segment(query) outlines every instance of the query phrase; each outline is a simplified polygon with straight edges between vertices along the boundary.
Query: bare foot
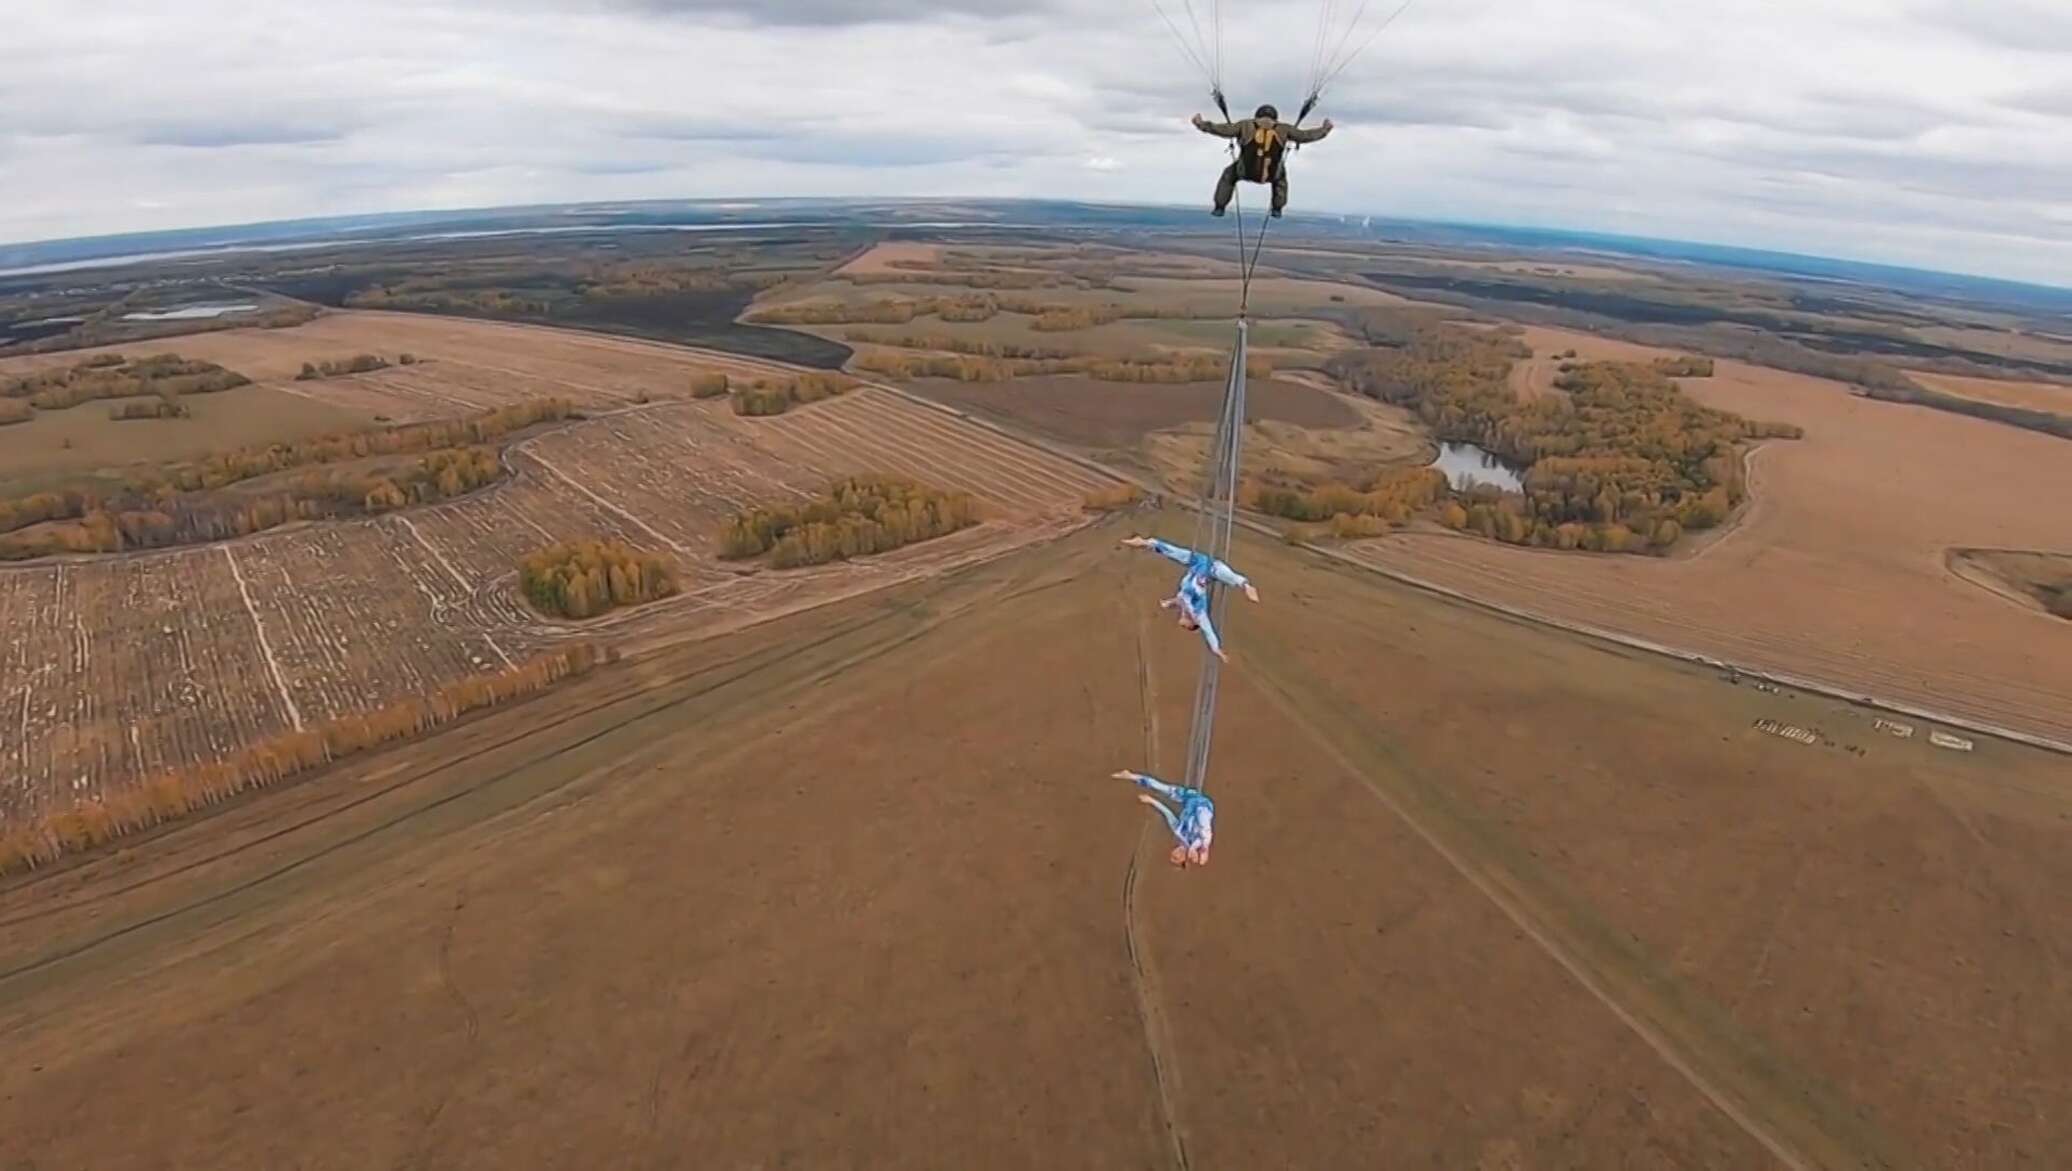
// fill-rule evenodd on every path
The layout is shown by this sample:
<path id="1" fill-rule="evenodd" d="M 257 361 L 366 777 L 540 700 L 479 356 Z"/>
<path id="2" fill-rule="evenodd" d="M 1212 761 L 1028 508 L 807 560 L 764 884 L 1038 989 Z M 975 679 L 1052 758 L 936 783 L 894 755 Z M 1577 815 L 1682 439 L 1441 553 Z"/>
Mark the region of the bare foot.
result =
<path id="1" fill-rule="evenodd" d="M 1260 596 L 1256 587 L 1248 583 L 1244 588 L 1244 592 L 1250 602 L 1257 603 L 1260 601 Z"/>
<path id="2" fill-rule="evenodd" d="M 1110 775 L 1115 779 L 1135 780 L 1137 776 L 1132 770 L 1122 769 Z"/>

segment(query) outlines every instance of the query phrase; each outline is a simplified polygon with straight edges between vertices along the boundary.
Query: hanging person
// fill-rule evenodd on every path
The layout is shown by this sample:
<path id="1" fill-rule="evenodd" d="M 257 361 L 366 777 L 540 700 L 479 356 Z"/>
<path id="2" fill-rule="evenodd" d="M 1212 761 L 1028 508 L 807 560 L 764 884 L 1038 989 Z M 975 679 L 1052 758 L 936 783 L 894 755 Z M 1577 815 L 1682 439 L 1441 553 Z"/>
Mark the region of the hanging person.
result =
<path id="1" fill-rule="evenodd" d="M 1288 185 L 1284 165 L 1287 146 L 1320 141 L 1334 128 L 1329 118 L 1311 130 L 1279 121 L 1276 108 L 1269 104 L 1259 106 L 1253 118 L 1231 122 L 1209 122 L 1197 113 L 1191 123 L 1204 133 L 1238 141 L 1238 156 L 1219 176 L 1211 215 L 1223 216 L 1239 181 L 1272 185 L 1271 216 L 1280 217 L 1288 197 Z"/>
<path id="2" fill-rule="evenodd" d="M 1188 864 L 1206 865 L 1213 838 L 1214 804 L 1205 792 L 1197 789 L 1167 784 L 1154 777 L 1125 769 L 1112 774 L 1114 778 L 1129 780 L 1151 792 L 1138 794 L 1138 800 L 1159 812 L 1178 843 L 1169 854 L 1169 862 L 1184 869 Z M 1177 801 L 1180 805 L 1177 813 L 1160 800 L 1161 796 Z"/>
<path id="3" fill-rule="evenodd" d="M 1224 562 L 1204 553 L 1158 539 L 1132 535 L 1120 542 L 1127 546 L 1148 549 L 1185 567 L 1175 594 L 1159 603 L 1162 609 L 1179 608 L 1179 626 L 1184 629 L 1199 630 L 1212 653 L 1227 664 L 1229 658 L 1211 621 L 1208 588 L 1211 581 L 1242 590 L 1250 601 L 1257 603 L 1260 599 L 1256 587 Z"/>

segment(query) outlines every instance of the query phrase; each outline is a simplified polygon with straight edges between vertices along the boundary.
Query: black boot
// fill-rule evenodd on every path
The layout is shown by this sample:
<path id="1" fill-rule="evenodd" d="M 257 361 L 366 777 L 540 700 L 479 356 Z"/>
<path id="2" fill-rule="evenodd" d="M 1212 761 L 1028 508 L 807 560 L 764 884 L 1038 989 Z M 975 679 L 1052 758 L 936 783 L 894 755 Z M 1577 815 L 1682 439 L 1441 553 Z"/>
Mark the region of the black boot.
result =
<path id="1" fill-rule="evenodd" d="M 1211 216 L 1221 217 L 1226 214 L 1226 209 L 1222 206 L 1214 206 L 1211 211 Z"/>
<path id="2" fill-rule="evenodd" d="M 1270 214 L 1274 218 L 1281 218 L 1283 213 L 1282 207 L 1276 206 L 1271 208 Z"/>

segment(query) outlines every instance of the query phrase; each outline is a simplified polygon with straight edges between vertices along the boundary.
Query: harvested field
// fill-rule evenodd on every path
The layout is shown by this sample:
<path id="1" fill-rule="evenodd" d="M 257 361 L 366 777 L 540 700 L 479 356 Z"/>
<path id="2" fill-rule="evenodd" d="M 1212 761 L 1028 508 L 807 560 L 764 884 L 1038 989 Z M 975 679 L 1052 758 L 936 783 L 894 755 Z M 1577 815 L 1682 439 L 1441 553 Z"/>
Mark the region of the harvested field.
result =
<path id="1" fill-rule="evenodd" d="M 941 259 L 942 249 L 939 245 L 902 241 L 889 241 L 878 244 L 837 270 L 836 275 L 867 275 L 898 271 L 904 266 L 916 264 L 934 266 Z"/>
<path id="2" fill-rule="evenodd" d="M 1131 447 L 1152 432 L 1196 422 L 1214 422 L 1222 405 L 1223 383 L 1118 383 L 1068 376 L 1023 378 L 1001 383 L 969 383 L 940 379 L 914 380 L 912 389 L 932 399 L 997 418 L 1064 442 L 1102 448 Z M 1284 378 L 1249 383 L 1246 402 L 1250 418 L 1280 421 L 1308 428 L 1343 428 L 1359 424 L 1362 416 L 1338 396 L 1313 386 Z"/>
<path id="3" fill-rule="evenodd" d="M 670 558 L 685 588 L 679 597 L 599 621 L 630 638 L 685 638 L 972 560 L 1081 524 L 1080 500 L 1113 480 L 887 390 L 865 389 L 771 419 L 741 419 L 720 402 L 662 402 L 610 412 L 537 435 L 508 449 L 512 480 L 463 499 L 365 521 L 286 529 L 210 548 L 0 570 L 11 641 L 0 659 L 0 710 L 11 729 L 0 757 L 0 821 L 135 782 L 144 771 L 211 758 L 253 736 L 372 708 L 471 672 L 505 666 L 564 633 L 531 613 L 515 593 L 517 559 L 559 540 L 604 536 Z M 757 502 L 811 494 L 837 475 L 893 472 L 976 497 L 983 523 L 964 532 L 850 565 L 748 575 L 718 562 L 714 540 L 720 519 Z M 626 367 L 653 360 L 635 350 Z"/>
<path id="4" fill-rule="evenodd" d="M 2072 416 L 2072 384 L 1965 377 L 1921 371 L 1906 371 L 1909 376 L 1927 388 L 1973 400 Z"/>
<path id="5" fill-rule="evenodd" d="M 585 681 L 177 828 L 130 851 L 0 892 L 0 1165 L 269 1167 L 650 1165 L 692 1150 L 709 1165 L 1055 1167 L 1262 1166 L 1992 1168 L 2043 1165 L 2072 1141 L 2059 956 L 2072 944 L 2059 759 L 2000 744 L 1966 757 L 1887 739 L 1861 757 L 1751 732 L 1764 716 L 1848 737 L 1866 718 L 1844 706 L 1729 687 L 1708 672 L 1603 649 L 1443 603 L 1248 537 L 1235 559 L 1271 592 L 1236 615 L 1218 746 L 1216 862 L 1179 874 L 1113 768 L 1175 766 L 1200 652 L 1151 607 L 1169 580 L 1158 559 L 1113 548 L 1121 526 L 598 672 Z"/>
<path id="6" fill-rule="evenodd" d="M 1682 560 L 1594 557 L 1515 549 L 1463 537 L 1405 533 L 1359 545 L 1358 554 L 1378 564 L 1470 594 L 1564 621 L 1577 622 L 2040 736 L 2072 743 L 2072 627 L 2037 614 L 2022 613 L 1953 576 L 1943 562 L 1952 547 L 2048 548 L 2064 540 L 2063 516 L 2037 502 L 2072 499 L 2072 467 L 2058 439 L 1977 420 L 1863 400 L 1836 383 L 1723 361 L 1712 379 L 1684 380 L 1685 391 L 1707 405 L 1805 427 L 1804 441 L 1763 446 L 1752 457 L 1753 504 L 1735 527 Z M 1576 348 L 1583 357 L 1647 358 L 1668 353 L 1565 331 L 1533 329 L 1527 335 L 1535 350 Z"/>

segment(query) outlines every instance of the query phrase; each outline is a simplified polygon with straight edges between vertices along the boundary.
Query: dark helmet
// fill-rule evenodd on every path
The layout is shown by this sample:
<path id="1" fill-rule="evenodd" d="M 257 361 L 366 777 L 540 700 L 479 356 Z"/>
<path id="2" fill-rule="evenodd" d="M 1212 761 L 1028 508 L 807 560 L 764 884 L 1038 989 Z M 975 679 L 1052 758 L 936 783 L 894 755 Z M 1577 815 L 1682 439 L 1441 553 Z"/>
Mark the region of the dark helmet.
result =
<path id="1" fill-rule="evenodd" d="M 1278 113 L 1275 107 L 1270 104 L 1264 104 L 1259 107 L 1255 113 L 1255 118 L 1264 119 L 1278 119 Z"/>

